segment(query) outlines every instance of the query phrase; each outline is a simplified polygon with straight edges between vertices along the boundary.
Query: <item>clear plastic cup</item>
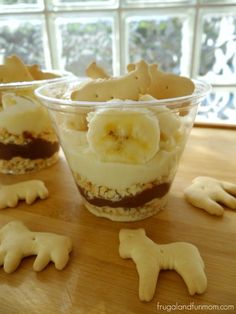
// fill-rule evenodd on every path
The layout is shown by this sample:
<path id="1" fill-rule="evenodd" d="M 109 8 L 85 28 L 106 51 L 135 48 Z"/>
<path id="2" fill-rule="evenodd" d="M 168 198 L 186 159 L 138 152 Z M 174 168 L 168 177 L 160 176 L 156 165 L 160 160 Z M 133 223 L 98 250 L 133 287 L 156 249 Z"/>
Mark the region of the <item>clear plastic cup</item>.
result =
<path id="1" fill-rule="evenodd" d="M 196 91 L 191 95 L 173 99 L 157 100 L 149 100 L 144 97 L 142 101 L 127 101 L 115 100 L 108 102 L 91 102 L 71 101 L 69 95 L 82 82 L 78 80 L 61 82 L 41 87 L 36 90 L 36 95 L 48 109 L 55 126 L 62 147 L 77 186 L 86 208 L 96 216 L 108 218 L 115 221 L 134 221 L 143 219 L 155 214 L 166 205 L 169 192 L 177 170 L 178 165 L 197 112 L 197 107 L 209 91 L 211 86 L 203 82 L 194 81 Z"/>
<path id="2" fill-rule="evenodd" d="M 43 169 L 52 165 L 58 160 L 59 142 L 53 127 L 46 108 L 42 106 L 39 100 L 34 94 L 34 90 L 42 85 L 54 82 L 58 82 L 65 78 L 73 75 L 68 72 L 51 71 L 51 73 L 58 74 L 58 77 L 45 80 L 37 80 L 24 82 L 0 83 L 0 172 L 7 174 L 23 174 Z"/>

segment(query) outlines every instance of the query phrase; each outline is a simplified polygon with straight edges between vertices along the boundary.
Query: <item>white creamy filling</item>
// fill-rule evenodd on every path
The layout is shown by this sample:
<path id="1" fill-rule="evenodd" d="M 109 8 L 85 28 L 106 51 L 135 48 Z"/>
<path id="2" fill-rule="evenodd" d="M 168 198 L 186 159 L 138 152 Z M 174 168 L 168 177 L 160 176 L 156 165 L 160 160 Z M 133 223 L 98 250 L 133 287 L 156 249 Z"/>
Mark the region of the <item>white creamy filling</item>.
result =
<path id="1" fill-rule="evenodd" d="M 97 157 L 90 149 L 87 141 L 86 132 L 71 130 L 62 128 L 61 139 L 71 170 L 77 173 L 81 176 L 94 184 L 108 187 L 114 189 L 124 189 L 129 187 L 134 184 L 141 183 L 147 183 L 163 177 L 168 177 L 173 178 L 176 168 L 182 148 L 175 143 L 172 151 L 160 150 L 151 160 L 144 164 L 130 164 L 110 162 L 103 162 L 97 159 Z"/>
<path id="2" fill-rule="evenodd" d="M 36 103 L 32 100 L 28 98 L 26 98 L 9 93 L 10 94 L 5 94 L 2 98 L 2 105 L 3 109 L 0 113 L 0 128 L 4 128 L 10 133 L 17 135 L 19 135 L 26 131 L 32 133 L 40 134 L 40 133 L 51 130 L 51 124 L 50 119 L 46 110 L 41 105 Z"/>
<path id="3" fill-rule="evenodd" d="M 166 107 L 162 107 L 154 106 L 151 111 L 157 119 L 160 130 L 159 148 L 151 159 L 144 162 L 137 163 L 127 162 L 120 162 L 119 159 L 115 160 L 102 160 L 91 147 L 91 138 L 89 138 L 87 131 L 82 131 L 76 130 L 76 123 L 70 124 L 67 116 L 60 124 L 60 132 L 61 142 L 63 147 L 72 171 L 79 174 L 82 178 L 98 186 L 104 186 L 116 190 L 126 189 L 137 184 L 143 184 L 158 180 L 164 181 L 172 180 L 177 169 L 178 162 L 186 141 L 186 137 L 189 127 L 186 123 L 187 117 L 181 117 L 174 113 Z M 136 125 L 141 125 L 135 119 L 135 115 L 131 115 L 130 119 L 125 126 L 123 118 L 118 125 L 123 131 L 127 125 L 132 125 L 131 121 L 135 120 Z M 103 119 L 107 119 L 108 126 L 105 128 L 105 135 L 101 136 L 100 147 L 104 149 L 103 141 L 107 131 L 109 131 L 111 118 L 104 116 Z M 99 128 L 95 128 L 94 132 L 94 136 L 100 136 Z M 74 115 L 75 121 L 82 116 L 78 115 Z M 111 117 L 119 117 L 119 111 Z M 137 149 L 131 149 L 133 154 L 137 153 Z M 136 141 L 139 140 L 140 134 L 138 133 Z M 92 112 L 92 118 L 97 113 Z M 153 141 L 148 136 L 147 141 Z M 143 126 L 142 132 L 147 131 Z M 89 122 L 88 127 L 92 128 Z M 90 121 L 90 116 L 86 118 Z M 116 136 L 113 141 L 117 141 Z M 118 150 L 114 153 L 119 154 Z"/>

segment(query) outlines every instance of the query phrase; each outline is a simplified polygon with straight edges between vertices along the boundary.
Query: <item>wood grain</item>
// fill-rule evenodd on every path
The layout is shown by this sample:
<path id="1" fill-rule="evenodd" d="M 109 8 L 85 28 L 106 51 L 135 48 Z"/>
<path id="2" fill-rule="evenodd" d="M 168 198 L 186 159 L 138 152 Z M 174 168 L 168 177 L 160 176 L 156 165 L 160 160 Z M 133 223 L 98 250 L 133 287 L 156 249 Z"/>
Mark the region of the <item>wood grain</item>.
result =
<path id="1" fill-rule="evenodd" d="M 167 207 L 157 215 L 140 222 L 130 223 L 118 223 L 95 217 L 84 209 L 65 159 L 61 156 L 60 160 L 55 166 L 37 173 L 18 176 L 0 175 L 1 184 L 9 184 L 28 179 L 42 179 L 46 184 L 50 192 L 50 197 L 46 200 L 37 202 L 30 206 L 21 201 L 17 208 L 0 210 L 0 227 L 14 219 L 22 220 L 31 230 L 54 232 L 70 236 L 73 242 L 73 249 L 68 266 L 62 271 L 57 271 L 51 263 L 43 272 L 35 273 L 32 269 L 33 257 L 24 259 L 17 271 L 11 274 L 6 274 L 0 267 L 0 314 L 65 314 L 123 314 L 160 313 L 166 311 L 157 310 L 157 301 L 159 305 L 182 304 L 225 305 L 232 304 L 235 310 L 224 311 L 232 314 L 236 310 L 236 212 L 226 209 L 223 217 L 214 217 L 186 203 L 183 197 L 183 191 L 190 183 L 193 178 L 200 175 L 206 175 L 232 182 L 236 182 L 236 130 L 231 130 L 204 128 L 194 128 L 192 132 L 181 161 L 170 195 Z M 119 230 L 124 227 L 129 228 L 145 228 L 148 236 L 158 243 L 166 243 L 176 241 L 189 241 L 197 246 L 205 262 L 208 281 L 208 290 L 202 295 L 189 296 L 185 285 L 179 275 L 172 271 L 162 271 L 159 278 L 155 295 L 151 303 L 141 303 L 138 298 L 138 279 L 134 263 L 130 260 L 122 260 L 118 254 L 118 236 Z M 182 309 L 182 313 L 206 313 L 206 310 L 192 311 Z"/>

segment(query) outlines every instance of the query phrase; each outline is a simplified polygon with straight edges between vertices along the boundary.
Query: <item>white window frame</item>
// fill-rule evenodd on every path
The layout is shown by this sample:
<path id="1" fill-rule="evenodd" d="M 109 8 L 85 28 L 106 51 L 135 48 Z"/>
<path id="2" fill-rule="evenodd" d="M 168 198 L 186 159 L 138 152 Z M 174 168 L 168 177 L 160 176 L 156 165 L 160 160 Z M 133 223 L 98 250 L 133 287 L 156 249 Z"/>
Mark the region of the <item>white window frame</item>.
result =
<path id="1" fill-rule="evenodd" d="M 68 16 L 72 18 L 87 16 L 87 17 L 100 16 L 113 16 L 115 32 L 113 60 L 113 71 L 116 76 L 124 72 L 127 63 L 129 63 L 128 48 L 128 39 L 126 19 L 137 15 L 150 16 L 155 12 L 160 15 L 168 14 L 168 16 L 186 14 L 189 16 L 188 34 L 184 40 L 190 41 L 189 49 L 185 54 L 185 66 L 181 68 L 181 74 L 195 78 L 199 78 L 199 56 L 201 45 L 201 21 L 204 13 L 218 12 L 219 14 L 227 12 L 236 12 L 236 1 L 230 0 L 221 1 L 217 0 L 208 1 L 206 0 L 174 0 L 170 1 L 150 0 L 137 1 L 127 0 L 118 0 L 96 1 L 66 4 L 59 3 L 59 0 L 38 0 L 38 5 L 16 5 L 0 6 L 0 20 L 8 16 L 27 19 L 28 16 L 40 16 L 44 18 L 45 22 L 45 31 L 47 40 L 45 42 L 45 59 L 47 67 L 56 68 L 60 68 L 61 64 L 57 47 L 56 36 L 55 19 L 59 16 L 62 18 Z M 234 79 L 231 83 L 227 82 L 211 82 L 213 86 L 220 90 L 226 90 L 236 91 L 236 74 Z M 59 5 L 54 6 L 55 2 Z"/>

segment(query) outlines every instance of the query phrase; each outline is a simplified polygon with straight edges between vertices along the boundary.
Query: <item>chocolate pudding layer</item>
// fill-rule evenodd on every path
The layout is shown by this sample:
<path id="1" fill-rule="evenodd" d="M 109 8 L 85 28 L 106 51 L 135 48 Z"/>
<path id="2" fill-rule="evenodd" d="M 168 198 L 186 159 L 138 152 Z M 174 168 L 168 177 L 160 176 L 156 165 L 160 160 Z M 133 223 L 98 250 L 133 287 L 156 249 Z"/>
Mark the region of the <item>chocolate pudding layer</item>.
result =
<path id="1" fill-rule="evenodd" d="M 7 174 L 22 174 L 37 171 L 51 166 L 58 160 L 59 154 L 59 144 L 54 132 L 50 131 L 45 132 L 40 134 L 41 135 L 31 133 L 26 131 L 19 135 L 9 133 L 4 129 L 0 129 L 0 172 Z"/>
<path id="2" fill-rule="evenodd" d="M 48 158 L 54 155 L 59 149 L 59 143 L 55 141 L 56 142 L 52 142 L 39 138 L 32 138 L 28 143 L 20 145 L 18 144 L 10 143 L 4 144 L 6 143 L 0 143 L 0 159 L 6 160 L 10 160 L 15 157 L 28 158 L 33 160 L 36 159 L 43 159 Z"/>
<path id="3" fill-rule="evenodd" d="M 150 188 L 144 190 L 134 195 L 125 196 L 118 200 L 114 200 L 96 197 L 90 198 L 87 195 L 86 191 L 77 184 L 77 186 L 81 194 L 90 204 L 101 207 L 104 206 L 108 206 L 114 208 L 120 208 L 118 207 L 128 208 L 139 207 L 144 205 L 152 200 L 156 198 L 160 198 L 164 196 L 168 193 L 171 184 L 167 182 L 163 183 L 162 183 L 155 185 Z"/>

